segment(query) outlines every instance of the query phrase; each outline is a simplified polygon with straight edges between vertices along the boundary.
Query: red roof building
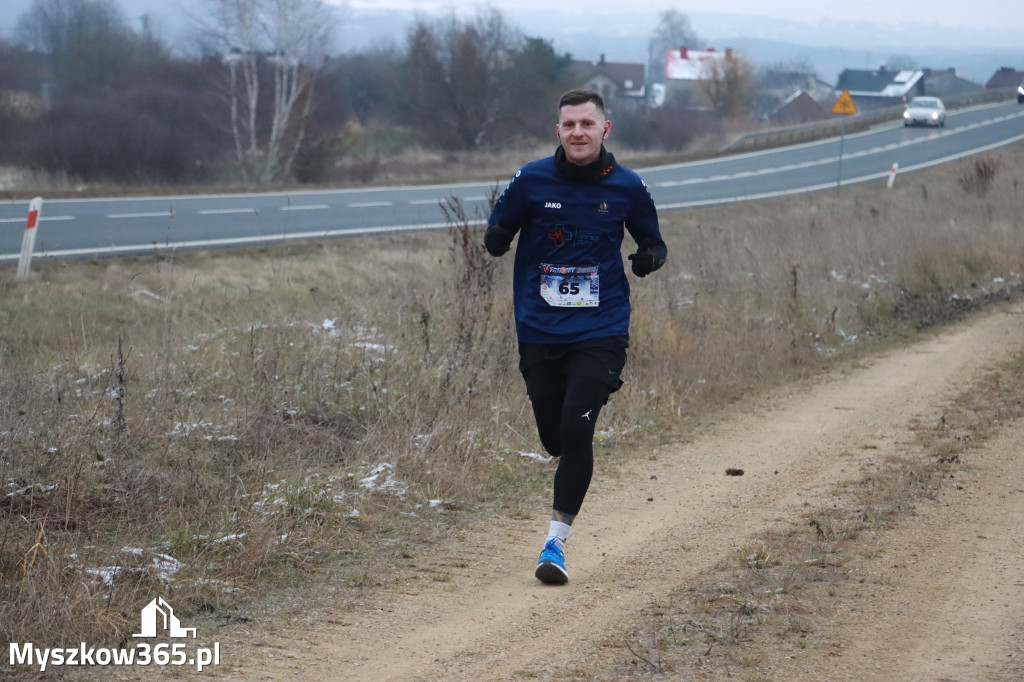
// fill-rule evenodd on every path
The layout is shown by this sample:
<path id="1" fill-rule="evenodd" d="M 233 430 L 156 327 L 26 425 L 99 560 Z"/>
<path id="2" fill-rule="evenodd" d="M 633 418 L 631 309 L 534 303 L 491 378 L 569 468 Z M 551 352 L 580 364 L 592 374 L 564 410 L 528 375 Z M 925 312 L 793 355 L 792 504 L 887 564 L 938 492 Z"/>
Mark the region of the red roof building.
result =
<path id="1" fill-rule="evenodd" d="M 1024 80 L 1024 71 L 1019 71 L 1011 67 L 1002 67 L 993 75 L 985 85 L 986 89 L 1014 88 L 1020 85 Z"/>

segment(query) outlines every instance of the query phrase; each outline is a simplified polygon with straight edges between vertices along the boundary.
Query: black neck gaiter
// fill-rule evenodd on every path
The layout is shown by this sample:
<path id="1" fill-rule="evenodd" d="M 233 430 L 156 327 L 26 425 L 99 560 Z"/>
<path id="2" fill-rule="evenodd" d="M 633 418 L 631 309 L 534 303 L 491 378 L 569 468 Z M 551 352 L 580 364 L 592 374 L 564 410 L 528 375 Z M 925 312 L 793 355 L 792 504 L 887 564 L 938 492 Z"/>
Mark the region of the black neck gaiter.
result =
<path id="1" fill-rule="evenodd" d="M 554 157 L 556 169 L 561 175 L 571 180 L 581 182 L 599 182 L 609 175 L 614 169 L 616 162 L 613 155 L 605 149 L 602 144 L 600 154 L 597 160 L 585 166 L 578 166 L 567 159 L 564 149 L 560 146 L 556 149 Z"/>

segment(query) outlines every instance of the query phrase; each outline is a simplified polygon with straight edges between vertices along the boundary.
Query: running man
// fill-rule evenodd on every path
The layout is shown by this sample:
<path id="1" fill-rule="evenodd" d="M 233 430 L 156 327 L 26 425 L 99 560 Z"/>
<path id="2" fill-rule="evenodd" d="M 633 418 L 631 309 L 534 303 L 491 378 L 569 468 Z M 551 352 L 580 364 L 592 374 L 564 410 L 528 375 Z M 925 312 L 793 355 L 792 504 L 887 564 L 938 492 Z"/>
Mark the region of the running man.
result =
<path id="1" fill-rule="evenodd" d="M 602 97 L 592 90 L 575 89 L 561 95 L 556 131 L 560 144 L 554 155 L 525 165 L 515 175 L 493 209 L 484 238 L 486 249 L 495 257 L 505 254 L 519 232 L 514 264 L 513 297 L 520 358 L 519 367 L 525 381 L 543 448 L 559 461 L 554 477 L 552 514 L 548 535 L 534 575 L 544 583 L 563 584 L 569 581 L 564 556 L 566 542 L 590 484 L 593 472 L 593 440 L 597 418 L 610 395 L 622 386 L 620 375 L 626 360 L 630 314 L 629 287 L 621 255 L 625 229 L 639 247 L 629 258 L 634 275 L 642 278 L 663 266 L 668 251 L 661 237 L 656 209 L 645 183 L 636 173 L 618 164 L 603 144 L 611 129 Z"/>

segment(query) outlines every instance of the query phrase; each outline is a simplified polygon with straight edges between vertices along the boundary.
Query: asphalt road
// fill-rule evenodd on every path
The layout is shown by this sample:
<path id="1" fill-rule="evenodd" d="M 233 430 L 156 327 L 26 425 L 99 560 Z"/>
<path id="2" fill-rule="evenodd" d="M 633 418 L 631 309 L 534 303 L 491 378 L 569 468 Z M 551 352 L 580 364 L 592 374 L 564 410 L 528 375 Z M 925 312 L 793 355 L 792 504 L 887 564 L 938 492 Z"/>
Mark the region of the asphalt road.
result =
<path id="1" fill-rule="evenodd" d="M 503 188 L 508 177 L 492 183 L 480 183 L 303 192 L 98 199 L 45 199 L 35 243 L 35 257 L 71 257 L 145 252 L 157 249 L 213 248 L 292 239 L 318 239 L 375 233 L 447 228 L 439 203 L 452 196 L 460 198 L 470 219 L 486 219 L 489 196 L 495 187 Z M 895 163 L 904 174 L 1024 140 L 1024 107 L 1012 101 L 951 112 L 945 128 L 904 128 L 900 122 L 878 126 L 868 131 L 795 146 L 701 161 L 640 169 L 661 211 L 807 192 L 887 178 Z M 0 203 L 0 261 L 18 260 L 28 212 L 28 200 Z"/>

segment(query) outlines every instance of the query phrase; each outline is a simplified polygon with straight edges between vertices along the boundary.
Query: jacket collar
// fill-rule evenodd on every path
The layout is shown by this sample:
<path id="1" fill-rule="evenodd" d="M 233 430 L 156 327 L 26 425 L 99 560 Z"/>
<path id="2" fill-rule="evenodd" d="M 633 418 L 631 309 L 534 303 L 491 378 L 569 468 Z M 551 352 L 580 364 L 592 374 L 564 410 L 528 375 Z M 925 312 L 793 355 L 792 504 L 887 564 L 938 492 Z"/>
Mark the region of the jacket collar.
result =
<path id="1" fill-rule="evenodd" d="M 564 149 L 560 146 L 556 149 L 554 157 L 556 170 L 563 176 L 571 180 L 581 182 L 599 182 L 605 179 L 614 170 L 616 163 L 613 154 L 607 151 L 602 144 L 598 159 L 585 166 L 579 166 L 568 161 Z"/>

